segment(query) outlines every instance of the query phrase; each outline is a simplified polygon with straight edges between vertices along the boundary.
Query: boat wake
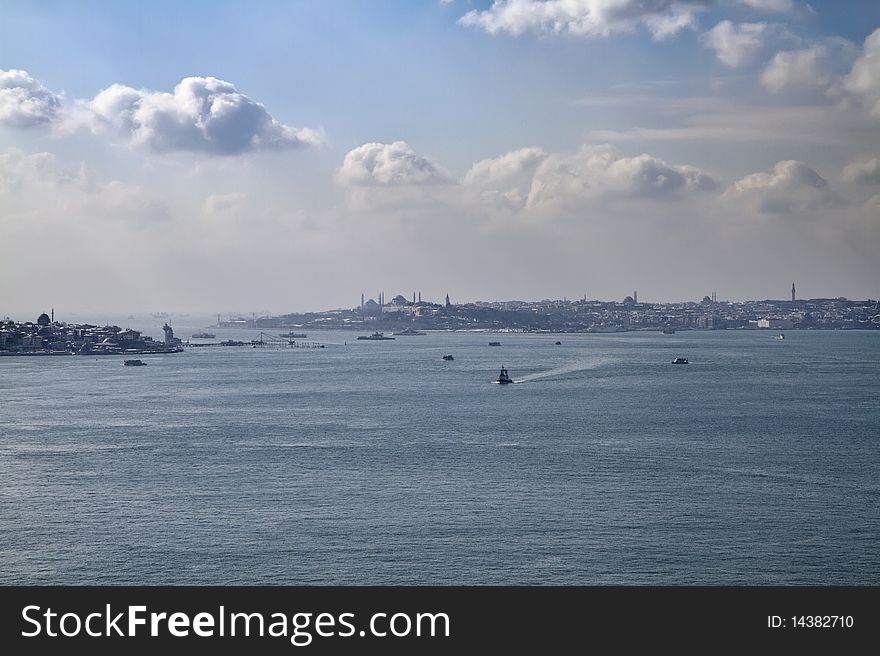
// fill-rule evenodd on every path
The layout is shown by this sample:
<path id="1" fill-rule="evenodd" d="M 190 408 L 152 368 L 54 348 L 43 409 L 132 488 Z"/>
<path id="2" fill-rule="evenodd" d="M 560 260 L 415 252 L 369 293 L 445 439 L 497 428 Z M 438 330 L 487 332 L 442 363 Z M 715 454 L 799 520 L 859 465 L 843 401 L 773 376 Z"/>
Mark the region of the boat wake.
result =
<path id="1" fill-rule="evenodd" d="M 514 383 L 524 383 L 551 377 L 582 371 L 596 369 L 608 362 L 608 358 L 597 357 L 588 359 L 575 361 L 557 368 L 531 374 L 515 379 Z"/>

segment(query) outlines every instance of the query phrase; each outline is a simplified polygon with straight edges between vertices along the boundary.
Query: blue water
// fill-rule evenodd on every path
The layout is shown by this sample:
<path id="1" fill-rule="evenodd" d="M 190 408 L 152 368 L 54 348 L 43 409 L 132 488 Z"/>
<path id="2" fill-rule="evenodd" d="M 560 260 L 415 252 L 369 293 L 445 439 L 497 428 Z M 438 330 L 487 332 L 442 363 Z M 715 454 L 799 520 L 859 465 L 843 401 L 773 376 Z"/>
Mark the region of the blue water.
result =
<path id="1" fill-rule="evenodd" d="M 768 332 L 694 332 L 606 335 L 542 335 L 438 333 L 386 342 L 356 342 L 351 332 L 311 333 L 326 349 L 205 348 L 174 355 L 141 356 L 150 366 L 126 369 L 117 357 L 0 358 L 0 583 L 537 584 L 880 584 L 880 332 L 788 332 L 783 342 Z M 520 384 L 492 384 L 502 363 Z M 220 331 L 217 340 L 255 334 Z M 690 358 L 687 367 L 669 364 L 677 356 Z"/>

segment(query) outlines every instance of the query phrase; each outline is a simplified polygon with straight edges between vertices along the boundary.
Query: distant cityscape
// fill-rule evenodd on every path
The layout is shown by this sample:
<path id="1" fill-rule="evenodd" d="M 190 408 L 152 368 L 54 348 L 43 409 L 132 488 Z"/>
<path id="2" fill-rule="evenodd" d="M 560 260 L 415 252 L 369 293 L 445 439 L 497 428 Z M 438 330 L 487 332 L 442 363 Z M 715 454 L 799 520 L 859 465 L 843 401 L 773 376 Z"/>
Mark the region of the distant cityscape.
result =
<path id="1" fill-rule="evenodd" d="M 719 301 L 714 293 L 698 301 L 671 303 L 639 302 L 637 292 L 619 301 L 576 299 L 453 303 L 447 294 L 442 303 L 424 300 L 415 291 L 410 299 L 398 294 L 387 303 L 383 292 L 375 299 L 362 297 L 360 304 L 353 308 L 257 317 L 218 318 L 217 327 L 261 330 L 302 329 L 345 329 L 375 331 L 471 330 L 562 333 L 609 333 L 633 331 L 721 330 L 880 329 L 880 301 L 839 298 L 798 299 L 793 284 L 789 300 Z M 0 355 L 80 354 L 93 355 L 168 353 L 182 351 L 187 344 L 178 339 L 167 321 L 163 324 L 164 339 L 159 341 L 136 330 L 112 325 L 74 324 L 55 320 L 54 311 L 41 314 L 35 321 L 0 320 Z M 220 345 L 263 345 L 263 341 L 246 342 L 227 340 Z M 154 318 L 168 319 L 167 313 L 155 313 Z"/>
<path id="2" fill-rule="evenodd" d="M 839 298 L 798 299 L 794 283 L 789 300 L 719 301 L 715 292 L 699 301 L 675 303 L 639 302 L 637 291 L 620 301 L 573 299 L 530 301 L 480 301 L 454 304 L 448 294 L 442 302 L 422 300 L 421 293 L 413 292 L 411 299 L 399 294 L 386 302 L 384 293 L 380 292 L 375 299 L 361 297 L 361 303 L 354 308 L 258 317 L 236 317 L 218 321 L 218 328 L 284 329 L 289 328 L 348 328 L 368 330 L 402 330 L 408 327 L 421 330 L 510 330 L 536 332 L 620 332 L 633 330 L 812 329 L 880 329 L 880 301 Z"/>

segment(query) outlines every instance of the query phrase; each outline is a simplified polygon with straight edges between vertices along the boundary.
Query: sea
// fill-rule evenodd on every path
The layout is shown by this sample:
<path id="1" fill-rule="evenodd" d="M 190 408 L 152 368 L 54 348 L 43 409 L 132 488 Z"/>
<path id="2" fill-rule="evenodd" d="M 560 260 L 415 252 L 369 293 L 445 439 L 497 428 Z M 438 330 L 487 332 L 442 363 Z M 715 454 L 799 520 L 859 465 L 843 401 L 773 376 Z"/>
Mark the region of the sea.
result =
<path id="1" fill-rule="evenodd" d="M 550 334 L 438 332 L 386 341 L 357 341 L 355 331 L 308 331 L 311 348 L 203 347 L 176 354 L 138 356 L 149 366 L 124 368 L 121 356 L 0 357 L 0 584 L 364 584 L 711 585 L 880 584 L 880 331 L 772 331 L 632 332 L 616 334 Z M 179 337 L 207 328 L 221 339 L 256 339 L 260 331 L 211 329 L 191 318 L 174 322 Z M 161 338 L 163 319 L 145 318 L 125 324 Z M 501 366 L 507 367 L 516 385 L 495 384 Z"/>

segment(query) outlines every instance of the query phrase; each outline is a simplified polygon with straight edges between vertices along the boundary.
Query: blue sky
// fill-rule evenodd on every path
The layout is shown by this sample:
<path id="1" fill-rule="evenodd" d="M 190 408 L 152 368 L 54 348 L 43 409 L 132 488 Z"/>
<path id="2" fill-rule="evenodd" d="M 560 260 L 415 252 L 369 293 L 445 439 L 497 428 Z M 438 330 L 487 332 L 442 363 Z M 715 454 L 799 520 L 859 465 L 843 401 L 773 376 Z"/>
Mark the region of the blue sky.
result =
<path id="1" fill-rule="evenodd" d="M 700 298 L 708 289 L 730 298 L 781 296 L 794 277 L 807 295 L 878 296 L 876 252 L 880 237 L 880 3 L 783 0 L 719 0 L 712 2 L 597 0 L 563 3 L 552 0 L 349 2 L 0 2 L 0 218 L 5 236 L 0 243 L 0 314 L 46 305 L 46 282 L 71 305 L 102 311 L 112 309 L 291 310 L 355 304 L 363 288 L 470 299 L 579 296 L 621 297 L 636 287 L 645 299 Z M 120 279 L 125 283 L 99 300 L 63 273 L 72 260 L 93 280 Z M 35 276 L 19 275 L 37 242 L 53 263 Z M 495 264 L 499 247 L 515 271 L 501 274 Z M 294 292 L 280 280 L 309 279 Z M 672 262 L 662 249 L 679 249 Z"/>

